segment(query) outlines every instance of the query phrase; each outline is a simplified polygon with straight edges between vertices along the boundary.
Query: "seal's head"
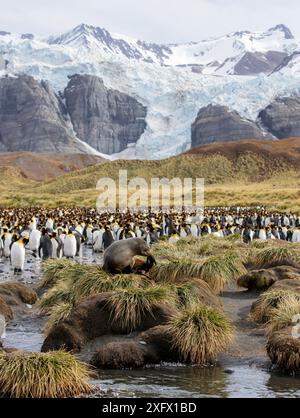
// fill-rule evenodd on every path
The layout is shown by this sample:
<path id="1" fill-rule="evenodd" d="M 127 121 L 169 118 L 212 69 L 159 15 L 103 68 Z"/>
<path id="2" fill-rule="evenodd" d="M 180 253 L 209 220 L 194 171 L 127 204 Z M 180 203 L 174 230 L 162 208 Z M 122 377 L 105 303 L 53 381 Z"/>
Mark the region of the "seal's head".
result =
<path id="1" fill-rule="evenodd" d="M 138 249 L 139 254 L 136 254 L 143 256 L 148 257 L 152 255 L 151 253 L 151 249 L 150 248 L 144 240 L 142 239 L 137 238 L 136 241 L 136 242 Z"/>

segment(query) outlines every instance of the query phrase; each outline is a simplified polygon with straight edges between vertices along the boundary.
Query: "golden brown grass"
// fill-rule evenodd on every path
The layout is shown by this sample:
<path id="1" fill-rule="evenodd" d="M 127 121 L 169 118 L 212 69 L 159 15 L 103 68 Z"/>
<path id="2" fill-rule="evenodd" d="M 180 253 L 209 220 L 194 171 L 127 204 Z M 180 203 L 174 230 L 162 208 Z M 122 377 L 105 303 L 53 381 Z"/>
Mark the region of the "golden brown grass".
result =
<path id="1" fill-rule="evenodd" d="M 201 365 L 205 365 L 213 363 L 219 353 L 225 350 L 232 340 L 233 334 L 233 328 L 230 322 L 223 313 L 213 308 L 207 307 L 203 305 L 192 305 L 174 316 L 168 325 L 167 331 L 172 339 L 173 347 L 178 350 L 184 362 Z"/>
<path id="2" fill-rule="evenodd" d="M 131 331 L 135 330 L 141 323 L 143 316 L 147 314 L 152 315 L 154 308 L 162 304 L 167 305 L 175 306 L 176 301 L 176 297 L 174 292 L 170 286 L 163 286 L 155 285 L 147 288 L 132 288 L 115 290 L 110 297 L 107 303 L 108 308 L 111 313 L 111 320 L 121 325 L 121 327 Z"/>
<path id="3" fill-rule="evenodd" d="M 270 321 L 274 316 L 278 310 L 278 307 L 283 305 L 282 304 L 286 299 L 290 300 L 290 296 L 292 293 L 292 291 L 280 289 L 272 289 L 272 288 L 261 295 L 258 299 L 253 305 L 251 311 L 251 315 L 252 319 L 258 322 L 262 322 L 264 323 Z M 299 298 L 300 301 L 300 295 Z"/>
<path id="4" fill-rule="evenodd" d="M 89 370 L 87 366 L 68 353 L 63 352 L 35 353 L 15 352 L 10 354 L 0 353 L 0 392 L 4 397 L 15 398 L 60 398 L 73 397 L 93 392 L 93 387 L 88 383 L 89 375 Z"/>
<path id="5" fill-rule="evenodd" d="M 69 270 L 76 264 L 75 262 L 67 259 L 58 259 L 54 260 L 47 260 L 47 261 L 43 263 L 42 271 L 43 275 L 43 281 L 40 286 L 42 288 L 52 287 L 56 285 L 61 278 L 62 272 L 64 269 Z"/>
<path id="6" fill-rule="evenodd" d="M 52 307 L 49 317 L 45 325 L 44 329 L 45 335 L 48 335 L 54 326 L 55 326 L 61 322 L 69 317 L 75 305 L 71 302 L 63 302 L 65 303 L 60 303 Z"/>
<path id="7" fill-rule="evenodd" d="M 11 182 L 0 182 L 2 206 L 43 206 L 47 207 L 68 206 L 94 206 L 98 193 L 96 189 L 96 184 L 99 178 L 108 177 L 118 180 L 118 173 L 120 169 L 128 169 L 129 178 L 136 177 L 142 177 L 147 180 L 157 176 L 157 172 L 162 177 L 172 178 L 176 177 L 183 178 L 205 178 L 205 201 L 208 206 L 259 206 L 263 205 L 271 210 L 290 211 L 300 211 L 300 200 L 299 189 L 300 181 L 298 168 L 288 163 L 284 159 L 264 158 L 261 155 L 245 151 L 240 153 L 238 157 L 229 158 L 219 152 L 200 155 L 180 156 L 161 161 L 121 161 L 110 162 L 75 171 L 51 180 L 43 182 L 33 182 L 25 178 L 13 168 L 0 168 L 0 170 L 10 170 L 9 177 Z M 2 178 L 8 178 L 5 174 Z M 256 187 L 259 182 L 260 187 Z"/>
<path id="8" fill-rule="evenodd" d="M 300 300 L 298 295 L 291 293 L 286 296 L 278 305 L 276 311 L 266 326 L 267 334 L 270 335 L 277 331 L 278 331 L 290 326 L 293 322 L 295 317 L 300 316 Z"/>
<path id="9" fill-rule="evenodd" d="M 197 257 L 193 258 L 187 258 L 177 255 L 177 259 L 175 260 L 164 262 L 160 262 L 151 270 L 150 274 L 156 281 L 169 282 L 177 282 L 188 277 L 201 279 L 207 283 L 214 293 L 218 294 L 223 291 L 225 285 L 234 280 L 246 272 L 246 270 L 242 262 L 242 258 L 239 254 L 232 252 L 228 252 L 217 256 L 211 256 L 204 258 Z"/>

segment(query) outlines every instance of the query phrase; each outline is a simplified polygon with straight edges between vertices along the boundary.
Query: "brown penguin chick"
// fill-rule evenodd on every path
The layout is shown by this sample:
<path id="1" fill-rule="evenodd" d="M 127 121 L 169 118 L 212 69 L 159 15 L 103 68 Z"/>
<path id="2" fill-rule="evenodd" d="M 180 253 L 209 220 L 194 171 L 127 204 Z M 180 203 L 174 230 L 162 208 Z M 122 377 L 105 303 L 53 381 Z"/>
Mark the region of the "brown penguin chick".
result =
<path id="1" fill-rule="evenodd" d="M 132 238 L 115 242 L 110 246 L 107 249 L 104 254 L 104 265 L 103 267 L 106 272 L 114 274 L 125 273 L 132 273 L 132 267 L 134 263 L 134 257 L 139 256 L 152 257 L 150 248 L 145 241 L 139 238 Z"/>

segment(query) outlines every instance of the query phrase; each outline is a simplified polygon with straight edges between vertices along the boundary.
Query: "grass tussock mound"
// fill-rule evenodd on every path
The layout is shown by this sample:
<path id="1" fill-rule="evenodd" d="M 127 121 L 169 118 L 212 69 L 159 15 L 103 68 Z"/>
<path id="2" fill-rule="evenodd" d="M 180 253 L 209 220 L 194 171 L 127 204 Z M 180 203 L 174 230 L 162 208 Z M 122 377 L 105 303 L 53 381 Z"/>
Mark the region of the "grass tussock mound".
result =
<path id="1" fill-rule="evenodd" d="M 147 288 L 139 288 L 119 289 L 114 291 L 107 301 L 107 305 L 110 312 L 111 320 L 116 323 L 120 324 L 121 327 L 130 331 L 136 329 L 141 323 L 143 316 L 148 314 L 152 315 L 155 308 L 161 305 L 166 305 L 175 306 L 176 302 L 176 298 L 175 294 L 169 286 L 155 285 Z"/>
<path id="2" fill-rule="evenodd" d="M 274 333 L 270 336 L 266 346 L 267 352 L 273 364 L 282 370 L 295 373 L 300 371 L 300 341 L 299 336 L 295 337 L 293 335 L 293 327 L 289 327 L 282 330 Z"/>
<path id="3" fill-rule="evenodd" d="M 45 288 L 54 287 L 62 277 L 62 271 L 65 270 L 67 271 L 71 269 L 76 263 L 73 261 L 66 259 L 57 259 L 53 260 L 47 260 L 43 265 L 42 274 L 43 272 L 43 281 L 40 286 L 41 288 Z"/>
<path id="4" fill-rule="evenodd" d="M 180 283 L 173 285 L 178 298 L 178 308 L 187 307 L 196 304 L 202 304 L 208 306 L 212 306 L 221 308 L 221 302 L 219 298 L 214 294 L 208 284 L 202 280 L 198 279 L 185 279 Z"/>
<path id="5" fill-rule="evenodd" d="M 215 294 L 222 292 L 226 284 L 234 280 L 238 277 L 246 272 L 245 268 L 240 257 L 236 253 L 229 252 L 223 255 L 212 256 L 201 259 L 183 259 L 183 258 L 173 261 L 159 263 L 151 270 L 150 274 L 156 281 L 169 282 L 178 282 L 187 277 L 197 278 L 206 282 Z"/>
<path id="6" fill-rule="evenodd" d="M 293 294 L 290 290 L 276 289 L 271 288 L 271 289 L 261 295 L 256 302 L 252 305 L 251 316 L 255 321 L 264 323 L 268 322 L 275 316 L 277 311 L 284 305 L 289 303 L 291 295 L 293 298 Z M 300 301 L 300 294 L 299 299 Z"/>
<path id="7" fill-rule="evenodd" d="M 195 364 L 204 365 L 210 364 L 214 362 L 218 353 L 223 352 L 232 340 L 233 332 L 233 328 L 230 322 L 223 313 L 215 309 L 201 305 L 199 306 L 191 306 L 185 309 L 174 316 L 168 325 L 167 332 L 171 336 L 174 349 L 178 350 L 184 362 Z"/>
<path id="8" fill-rule="evenodd" d="M 258 268 L 265 268 L 278 266 L 283 265 L 298 264 L 300 260 L 299 252 L 293 248 L 280 243 L 282 245 L 278 246 L 275 244 L 271 247 L 265 248 L 255 253 L 252 261 L 254 265 Z"/>
<path id="9" fill-rule="evenodd" d="M 300 300 L 299 295 L 293 294 L 292 293 L 286 295 L 281 301 L 269 322 L 268 321 L 266 329 L 268 335 L 270 335 L 277 331 L 281 330 L 292 325 L 294 322 L 295 318 L 299 319 L 300 311 Z"/>
<path id="10" fill-rule="evenodd" d="M 93 392 L 93 387 L 88 383 L 89 373 L 88 367 L 69 354 L 64 352 L 36 353 L 15 352 L 10 354 L 0 353 L 0 392 L 4 397 L 15 398 L 58 398 L 75 397 L 83 394 L 87 394 Z"/>
<path id="11" fill-rule="evenodd" d="M 49 317 L 45 325 L 44 331 L 46 335 L 49 335 L 50 331 L 52 330 L 54 326 L 58 325 L 61 321 L 63 321 L 69 317 L 74 307 L 74 304 L 69 302 L 64 302 L 66 303 L 61 303 L 52 307 Z"/>

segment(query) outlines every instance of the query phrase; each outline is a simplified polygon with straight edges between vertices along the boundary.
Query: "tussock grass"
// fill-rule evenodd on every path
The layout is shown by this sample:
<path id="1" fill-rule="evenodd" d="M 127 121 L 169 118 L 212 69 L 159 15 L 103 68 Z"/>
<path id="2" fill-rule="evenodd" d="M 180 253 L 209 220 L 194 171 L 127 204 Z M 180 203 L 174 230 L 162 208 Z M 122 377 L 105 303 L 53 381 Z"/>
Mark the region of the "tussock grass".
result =
<path id="1" fill-rule="evenodd" d="M 114 289 L 113 282 L 111 276 L 106 273 L 100 266 L 92 265 L 85 265 L 83 269 L 80 271 L 80 275 L 74 272 L 73 277 L 74 279 L 74 274 L 76 274 L 76 279 L 71 287 L 71 291 L 74 297 L 76 303 L 80 300 L 86 297 L 104 292 L 110 291 Z"/>
<path id="2" fill-rule="evenodd" d="M 191 305 L 201 304 L 209 306 L 221 306 L 220 300 L 213 294 L 211 289 L 207 283 L 202 280 L 198 279 L 185 279 L 180 283 L 173 285 L 178 297 L 178 305 L 179 309 L 183 307 L 187 307 Z"/>
<path id="3" fill-rule="evenodd" d="M 270 335 L 277 331 L 281 330 L 289 326 L 293 323 L 294 318 L 298 315 L 300 315 L 300 302 L 299 295 L 291 294 L 286 295 L 284 299 L 279 303 L 274 315 L 267 324 L 266 329 L 268 335 Z"/>
<path id="4" fill-rule="evenodd" d="M 287 371 L 291 373 L 299 372 L 300 368 L 300 339 L 293 336 L 293 327 L 289 327 L 282 330 L 271 335 L 268 340 L 266 348 L 269 356 L 273 364 L 274 364 L 282 370 Z"/>
<path id="5" fill-rule="evenodd" d="M 158 264 L 152 268 L 150 274 L 155 280 L 165 282 L 174 282 L 179 281 L 187 277 L 199 277 L 203 261 L 199 261 L 197 262 L 191 259 L 182 259 L 184 258 L 173 261 L 169 261 L 163 262 Z"/>
<path id="6" fill-rule="evenodd" d="M 43 276 L 43 281 L 40 287 L 51 287 L 55 286 L 60 279 L 61 277 L 62 270 L 71 268 L 74 264 L 77 264 L 75 262 L 67 259 L 57 259 L 55 260 L 48 260 L 44 262 L 42 270 Z"/>
<path id="7" fill-rule="evenodd" d="M 64 352 L 36 353 L 15 352 L 10 354 L 0 353 L 0 392 L 3 396 L 11 398 L 58 398 L 75 397 L 83 394 L 87 394 L 93 392 L 93 387 L 88 383 L 89 373 L 88 367 L 69 354 Z"/>
<path id="8" fill-rule="evenodd" d="M 263 268 L 270 265 L 274 266 L 277 265 L 288 262 L 298 262 L 300 258 L 298 253 L 294 249 L 283 246 L 271 246 L 273 247 L 263 249 L 255 254 L 255 256 L 253 259 L 253 264 L 257 266 L 257 268 Z"/>
<path id="9" fill-rule="evenodd" d="M 194 259 L 181 258 L 175 261 L 164 262 L 156 265 L 151 271 L 151 275 L 156 281 L 169 282 L 173 282 L 175 283 L 187 277 L 195 278 L 199 278 L 207 282 L 214 293 L 218 294 L 223 290 L 225 285 L 245 273 L 246 270 L 239 255 L 232 252 L 230 252 L 217 256 L 212 256 L 198 260 Z"/>
<path id="10" fill-rule="evenodd" d="M 264 323 L 270 321 L 281 307 L 290 301 L 290 297 L 298 299 L 300 302 L 300 295 L 293 294 L 292 290 L 282 289 L 272 289 L 272 288 L 261 295 L 258 299 L 253 305 L 251 311 L 251 316 L 255 321 Z"/>
<path id="11" fill-rule="evenodd" d="M 54 326 L 58 325 L 60 322 L 68 318 L 70 315 L 75 305 L 71 302 L 64 302 L 66 303 L 61 303 L 55 306 L 51 309 L 49 317 L 45 325 L 44 330 L 45 335 L 48 335 Z"/>
<path id="12" fill-rule="evenodd" d="M 174 316 L 168 325 L 167 332 L 171 337 L 174 348 L 179 351 L 183 361 L 194 364 L 203 365 L 211 364 L 215 361 L 217 354 L 225 350 L 232 339 L 233 333 L 233 328 L 229 320 L 219 311 L 210 307 L 193 305 L 185 309 Z"/>
<path id="13" fill-rule="evenodd" d="M 51 312 L 52 308 L 59 304 L 64 303 L 73 303 L 73 298 L 74 300 L 73 294 L 69 287 L 66 286 L 62 287 L 58 287 L 58 286 L 51 289 L 47 292 L 45 294 L 42 298 L 39 305 L 40 309 L 42 313 L 47 314 Z"/>
<path id="14" fill-rule="evenodd" d="M 133 331 L 140 325 L 144 315 L 148 314 L 153 315 L 153 309 L 162 304 L 167 305 L 175 306 L 176 302 L 176 297 L 174 292 L 171 287 L 167 286 L 153 285 L 155 286 L 144 288 L 132 288 L 115 290 L 107 302 L 107 305 L 111 312 L 111 320 L 120 324 L 124 328 L 130 331 Z"/>

